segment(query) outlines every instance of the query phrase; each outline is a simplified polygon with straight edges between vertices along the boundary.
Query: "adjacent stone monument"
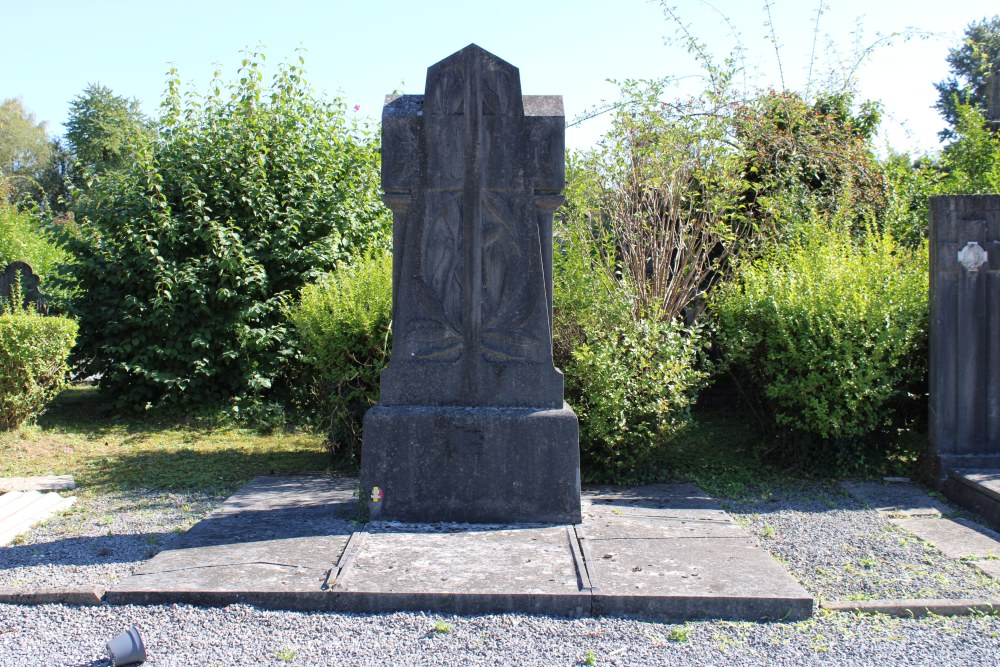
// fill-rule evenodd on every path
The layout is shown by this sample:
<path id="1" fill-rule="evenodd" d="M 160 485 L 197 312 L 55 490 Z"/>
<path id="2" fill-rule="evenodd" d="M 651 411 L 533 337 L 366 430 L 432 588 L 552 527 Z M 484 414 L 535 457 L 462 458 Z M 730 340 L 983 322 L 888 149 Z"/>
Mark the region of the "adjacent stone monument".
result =
<path id="1" fill-rule="evenodd" d="M 950 468 L 1000 468 L 1000 306 L 1000 195 L 931 197 L 930 205 L 930 442 L 935 474 L 942 481 Z"/>
<path id="2" fill-rule="evenodd" d="M 515 522 L 578 523 L 581 519 L 577 416 L 563 401 L 563 377 L 552 363 L 552 215 L 564 199 L 564 119 L 561 96 L 522 96 L 518 69 L 473 44 L 428 69 L 425 95 L 389 95 L 383 110 L 382 181 L 385 201 L 393 213 L 393 343 L 390 364 L 381 377 L 381 400 L 365 416 L 361 473 L 361 496 L 373 518 L 404 521 Z"/>
<path id="3" fill-rule="evenodd" d="M 33 272 L 32 268 L 28 263 L 21 261 L 14 261 L 7 265 L 4 271 L 0 275 L 0 303 L 9 300 L 14 300 L 19 298 L 23 307 L 27 307 L 31 303 L 40 313 L 48 313 L 48 307 L 40 289 L 40 277 Z M 18 297 L 18 288 L 20 293 Z"/>

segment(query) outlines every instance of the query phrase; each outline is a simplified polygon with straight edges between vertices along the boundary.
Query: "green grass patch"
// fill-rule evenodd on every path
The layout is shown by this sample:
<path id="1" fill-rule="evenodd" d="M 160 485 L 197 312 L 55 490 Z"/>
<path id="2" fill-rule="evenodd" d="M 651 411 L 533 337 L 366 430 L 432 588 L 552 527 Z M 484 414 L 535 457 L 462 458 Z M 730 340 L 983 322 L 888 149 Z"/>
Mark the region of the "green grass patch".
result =
<path id="1" fill-rule="evenodd" d="M 229 424 L 217 417 L 187 418 L 172 422 L 117 417 L 105 408 L 105 401 L 94 387 L 76 386 L 62 392 L 35 425 L 0 433 L 0 477 L 40 475 L 73 475 L 78 485 L 88 487 L 146 488 L 227 492 L 234 490 L 251 478 L 261 475 L 329 472 L 330 460 L 321 435 L 306 433 L 274 433 L 265 435 Z"/>

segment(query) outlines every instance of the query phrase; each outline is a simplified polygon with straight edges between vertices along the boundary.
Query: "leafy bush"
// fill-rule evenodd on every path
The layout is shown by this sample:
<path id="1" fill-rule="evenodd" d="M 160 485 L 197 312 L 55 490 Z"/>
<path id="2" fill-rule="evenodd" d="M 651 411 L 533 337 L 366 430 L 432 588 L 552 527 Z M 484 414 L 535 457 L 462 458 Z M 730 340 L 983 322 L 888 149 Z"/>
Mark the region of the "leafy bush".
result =
<path id="1" fill-rule="evenodd" d="M 43 407 L 64 385 L 68 372 L 67 358 L 74 344 L 77 332 L 77 323 L 65 317 L 44 317 L 36 313 L 33 308 L 22 308 L 18 305 L 7 303 L 0 312 L 0 429 L 11 429 L 40 414 Z"/>
<path id="2" fill-rule="evenodd" d="M 781 436 L 782 453 L 815 463 L 830 464 L 843 471 L 880 453 L 866 448 L 866 436 L 881 434 L 902 423 L 906 410 L 920 405 L 917 394 L 926 374 L 926 341 L 928 310 L 928 273 L 926 244 L 914 252 L 901 246 L 888 234 L 873 237 L 861 244 L 851 241 L 847 233 L 829 229 L 820 221 L 801 243 L 790 245 L 742 268 L 737 279 L 718 290 L 710 303 L 718 329 L 717 343 L 726 362 L 749 382 L 750 394 L 761 399 L 765 422 Z M 885 446 L 890 439 L 875 440 Z"/>
<path id="3" fill-rule="evenodd" d="M 37 275 L 47 277 L 53 274 L 57 266 L 67 260 L 68 254 L 56 245 L 55 241 L 51 238 L 40 214 L 19 208 L 7 202 L 6 198 L 0 192 L 0 272 L 10 263 L 16 261 L 28 262 Z"/>
<path id="4" fill-rule="evenodd" d="M 236 83 L 214 82 L 207 96 L 182 91 L 176 72 L 169 78 L 154 141 L 132 147 L 137 157 L 132 167 L 91 176 L 91 186 L 76 193 L 80 237 L 66 240 L 77 260 L 72 277 L 81 289 L 74 310 L 80 321 L 80 353 L 102 377 L 100 388 L 123 408 L 174 406 L 221 407 L 234 398 L 240 407 L 280 400 L 287 372 L 300 356 L 286 313 L 303 286 L 355 254 L 388 241 L 389 217 L 379 198 L 379 147 L 377 138 L 348 120 L 344 102 L 316 97 L 298 65 L 281 64 L 270 86 L 263 86 L 263 55 L 245 58 Z"/>
<path id="5" fill-rule="evenodd" d="M 574 408 L 580 421 L 581 467 L 587 481 L 638 481 L 650 475 L 649 465 L 672 437 L 690 422 L 690 408 L 707 374 L 698 367 L 704 339 L 698 327 L 685 328 L 676 320 L 663 320 L 656 309 L 635 316 L 635 294 L 624 281 L 614 279 L 609 265 L 613 260 L 613 243 L 572 214 L 572 191 L 570 206 L 558 233 L 554 264 L 555 284 L 554 357 L 565 376 L 567 402 Z"/>
<path id="6" fill-rule="evenodd" d="M 357 259 L 352 265 L 340 265 L 336 271 L 305 287 L 300 300 L 289 316 L 302 342 L 306 363 L 315 370 L 316 405 L 326 428 L 330 447 L 344 464 L 353 465 L 359 461 L 364 412 L 379 399 L 379 373 L 388 362 L 392 303 L 392 257 L 385 252 Z"/>

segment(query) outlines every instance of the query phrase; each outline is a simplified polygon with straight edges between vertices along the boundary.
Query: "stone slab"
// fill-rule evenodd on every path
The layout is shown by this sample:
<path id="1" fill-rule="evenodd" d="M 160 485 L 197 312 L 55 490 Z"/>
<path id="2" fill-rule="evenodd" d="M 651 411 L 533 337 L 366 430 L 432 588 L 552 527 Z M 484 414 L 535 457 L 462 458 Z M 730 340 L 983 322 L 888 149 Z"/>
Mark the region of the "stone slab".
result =
<path id="1" fill-rule="evenodd" d="M 990 560 L 975 560 L 972 564 L 984 573 L 995 579 L 1000 580 L 1000 560 L 988 559 Z"/>
<path id="2" fill-rule="evenodd" d="M 918 537 L 932 544 L 948 557 L 955 558 L 983 558 L 1000 555 L 1000 534 L 964 519 L 904 518 L 889 519 L 898 526 L 913 533 Z"/>
<path id="3" fill-rule="evenodd" d="M 850 482 L 842 482 L 841 488 L 858 501 L 886 515 L 904 517 L 939 517 L 953 512 L 946 504 L 934 498 L 920 488 L 910 483 Z"/>
<path id="4" fill-rule="evenodd" d="M 914 599 L 910 600 L 900 600 L 830 601 L 821 603 L 822 608 L 833 611 L 888 614 L 887 615 L 909 618 L 933 615 L 942 616 L 959 616 L 996 613 L 1000 608 L 1000 600 L 994 599 Z"/>
<path id="5" fill-rule="evenodd" d="M 317 478 L 256 479 L 177 541 L 104 597 L 113 604 L 183 602 L 206 605 L 224 605 L 239 602 L 280 609 L 320 609 L 367 613 L 414 609 L 457 614 L 512 612 L 549 614 L 572 617 L 588 615 L 631 615 L 662 619 L 716 618 L 742 620 L 805 618 L 811 614 L 813 602 L 805 591 L 706 495 L 693 485 L 657 485 L 627 490 L 604 488 L 584 492 L 581 525 L 408 524 L 379 521 L 354 526 L 342 513 L 356 510 L 353 480 Z"/>
<path id="6" fill-rule="evenodd" d="M 172 544 L 171 549 L 161 552 L 107 593 L 108 602 L 126 600 L 150 603 L 173 600 L 209 604 L 221 599 L 257 600 L 289 594 L 319 593 L 354 529 L 353 521 L 357 511 L 354 480 L 302 476 L 281 478 L 267 477 L 254 480 Z"/>
<path id="7" fill-rule="evenodd" d="M 956 469 L 949 471 L 949 477 L 961 482 L 978 490 L 979 492 L 1000 503 L 1000 469 Z"/>
<path id="8" fill-rule="evenodd" d="M 71 490 L 76 488 L 74 478 L 70 475 L 62 476 L 44 476 L 0 478 L 0 493 L 6 493 L 14 491 L 48 491 Z"/>
<path id="9" fill-rule="evenodd" d="M 77 499 L 73 496 L 65 498 L 54 492 L 46 492 L 30 491 L 24 492 L 12 491 L 0 497 L 0 547 L 11 543 L 16 537 L 28 531 L 35 525 L 42 522 L 54 514 L 63 511 L 73 505 Z"/>
<path id="10" fill-rule="evenodd" d="M 711 617 L 755 619 L 805 618 L 811 614 L 812 601 L 799 584 L 766 552 L 750 542 L 744 530 L 735 524 L 715 501 L 691 484 L 649 486 L 630 490 L 609 491 L 604 489 L 585 495 L 583 525 L 578 530 L 589 562 L 596 614 L 633 615 L 669 620 L 700 618 L 711 610 Z"/>
<path id="11" fill-rule="evenodd" d="M 82 587 L 66 587 L 33 591 L 8 590 L 0 589 L 0 604 L 40 605 L 45 604 L 57 604 L 94 606 L 102 604 L 105 591 L 98 587 L 80 586 Z"/>
<path id="12" fill-rule="evenodd" d="M 442 530 L 431 525 L 412 525 L 395 529 L 374 523 L 364 535 L 359 552 L 351 565 L 341 572 L 331 591 L 338 594 L 346 608 L 371 612 L 428 607 L 446 613 L 511 612 L 546 613 L 579 617 L 590 613 L 590 597 L 580 588 L 571 542 L 576 537 L 572 527 L 557 526 L 492 529 L 470 525 L 454 530 Z"/>
<path id="13" fill-rule="evenodd" d="M 996 480 L 1000 469 L 969 469 L 962 468 L 948 470 L 942 485 L 942 491 L 954 503 L 974 513 L 986 523 L 996 528 L 1000 528 L 1000 501 Z"/>

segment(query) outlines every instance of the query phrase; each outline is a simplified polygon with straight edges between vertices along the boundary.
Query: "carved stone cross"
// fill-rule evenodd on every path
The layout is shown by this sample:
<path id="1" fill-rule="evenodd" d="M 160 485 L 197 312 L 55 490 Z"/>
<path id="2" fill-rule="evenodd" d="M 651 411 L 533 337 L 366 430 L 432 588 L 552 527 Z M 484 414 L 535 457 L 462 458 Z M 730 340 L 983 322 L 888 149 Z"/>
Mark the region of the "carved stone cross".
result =
<path id="1" fill-rule="evenodd" d="M 560 96 L 522 96 L 518 69 L 473 44 L 428 69 L 425 95 L 388 96 L 383 113 L 383 190 L 394 219 L 393 264 L 393 347 L 390 364 L 381 377 L 381 402 L 366 415 L 361 477 L 372 515 L 404 520 L 569 521 L 579 520 L 579 455 L 576 417 L 564 402 L 562 374 L 552 364 L 552 217 L 564 197 L 564 120 Z"/>

